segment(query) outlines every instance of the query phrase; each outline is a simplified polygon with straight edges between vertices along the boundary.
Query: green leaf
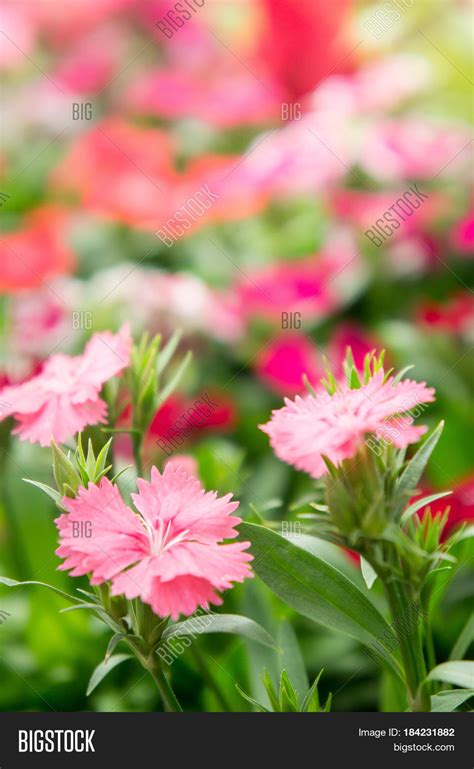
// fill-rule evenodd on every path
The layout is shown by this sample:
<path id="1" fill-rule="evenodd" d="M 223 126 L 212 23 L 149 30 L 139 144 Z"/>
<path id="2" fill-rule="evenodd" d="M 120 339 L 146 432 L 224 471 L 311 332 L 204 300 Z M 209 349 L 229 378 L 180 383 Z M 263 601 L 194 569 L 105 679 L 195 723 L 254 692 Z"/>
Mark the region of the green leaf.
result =
<path id="1" fill-rule="evenodd" d="M 65 608 L 60 611 L 61 614 L 66 613 L 73 611 L 80 610 L 93 610 L 97 612 L 101 610 L 100 604 L 95 603 L 81 603 Z"/>
<path id="2" fill-rule="evenodd" d="M 37 481 L 32 480 L 27 478 L 22 478 L 23 481 L 38 488 L 48 495 L 58 506 L 62 496 L 58 491 L 47 485 Z"/>
<path id="3" fill-rule="evenodd" d="M 170 626 L 164 632 L 162 638 L 164 640 L 175 637 L 179 637 L 193 635 L 198 635 L 204 633 L 229 633 L 243 636 L 253 641 L 256 641 L 267 646 L 274 647 L 275 643 L 269 633 L 257 623 L 249 618 L 238 615 L 226 614 L 212 614 L 210 613 L 197 616 Z"/>
<path id="4" fill-rule="evenodd" d="M 177 369 L 174 375 L 159 394 L 158 406 L 162 405 L 162 404 L 172 393 L 178 384 L 182 376 L 190 361 L 192 356 L 192 352 L 188 351 L 182 360 Z"/>
<path id="5" fill-rule="evenodd" d="M 396 483 L 394 493 L 394 510 L 395 514 L 401 513 L 406 502 L 413 494 L 429 459 L 441 435 L 445 423 L 442 420 L 429 437 L 418 450 L 408 464 Z"/>
<path id="6" fill-rule="evenodd" d="M 452 540 L 454 544 L 458 544 L 457 543 L 470 538 L 474 537 L 474 525 L 467 525 L 459 529 L 452 534 L 449 538 L 450 542 Z"/>
<path id="7" fill-rule="evenodd" d="M 320 712 L 320 705 L 318 689 L 318 684 L 323 672 L 322 669 L 307 692 L 302 702 L 301 709 L 302 712 Z"/>
<path id="8" fill-rule="evenodd" d="M 280 667 L 281 671 L 285 670 L 290 680 L 298 695 L 298 700 L 301 701 L 309 686 L 305 665 L 295 633 L 291 625 L 288 621 L 283 621 L 279 627 L 277 639 L 280 655 Z"/>
<path id="9" fill-rule="evenodd" d="M 410 519 L 418 510 L 434 501 L 442 498 L 451 494 L 451 491 L 447 491 L 429 495 L 418 500 L 408 507 L 404 512 L 401 517 L 401 521 L 402 525 L 408 522 Z"/>
<path id="10" fill-rule="evenodd" d="M 474 611 L 468 619 L 457 640 L 452 648 L 450 656 L 450 660 L 462 660 L 469 647 L 474 641 Z"/>
<path id="11" fill-rule="evenodd" d="M 67 600 L 74 603 L 78 603 L 82 604 L 84 602 L 82 600 L 66 593 L 58 588 L 52 585 L 46 583 L 35 581 L 24 581 L 22 582 L 11 579 L 4 577 L 0 577 L 0 584 L 3 584 L 9 587 L 23 586 L 28 585 L 35 585 L 45 587 L 52 591 L 56 593 Z"/>
<path id="12" fill-rule="evenodd" d="M 251 551 L 254 556 L 252 567 L 269 588 L 282 600 L 301 614 L 337 632 L 346 634 L 369 646 L 375 643 L 379 649 L 386 649 L 385 660 L 396 673 L 400 675 L 400 667 L 388 650 L 397 648 L 397 642 L 392 630 L 379 612 L 352 581 L 331 565 L 297 546 L 275 533 L 258 525 L 243 523 L 240 527 L 241 535 L 252 542 Z"/>
<path id="13" fill-rule="evenodd" d="M 474 689 L 474 662 L 456 660 L 443 663 L 435 667 L 428 675 L 427 680 L 436 680 L 451 684 L 463 688 L 470 689 Z"/>
<path id="14" fill-rule="evenodd" d="M 80 476 L 69 457 L 69 451 L 67 455 L 61 448 L 59 448 L 51 438 L 51 445 L 53 460 L 53 475 L 59 492 L 64 496 L 64 486 L 69 487 L 72 491 L 70 496 L 74 497 L 76 493 L 81 480 Z"/>
<path id="15" fill-rule="evenodd" d="M 89 696 L 103 679 L 116 667 L 127 659 L 131 659 L 133 655 L 123 654 L 118 654 L 105 661 L 101 662 L 95 669 L 90 679 L 86 693 L 86 696 Z"/>
<path id="16" fill-rule="evenodd" d="M 163 348 L 159 354 L 158 358 L 157 371 L 159 375 L 162 372 L 172 357 L 177 347 L 182 336 L 182 331 L 178 330 L 173 333 L 173 334 L 167 343 Z"/>
<path id="17" fill-rule="evenodd" d="M 394 376 L 392 383 L 392 387 L 393 386 L 399 383 L 403 377 L 407 372 L 415 367 L 414 364 L 411 364 L 406 366 Z"/>
<path id="18" fill-rule="evenodd" d="M 107 663 L 114 651 L 119 642 L 123 640 L 128 637 L 126 633 L 115 633 L 111 638 L 107 647 L 104 659 L 104 663 Z"/>
<path id="19" fill-rule="evenodd" d="M 269 713 L 271 711 L 249 695 L 236 683 L 236 688 L 240 695 L 251 704 L 260 712 L 265 712 Z"/>
<path id="20" fill-rule="evenodd" d="M 360 561 L 361 572 L 368 589 L 370 590 L 377 578 L 377 574 L 369 562 L 361 556 Z"/>
<path id="21" fill-rule="evenodd" d="M 442 691 L 431 697 L 431 706 L 432 712 L 452 712 L 470 698 L 474 696 L 474 689 L 464 689 L 460 690 L 452 690 Z"/>

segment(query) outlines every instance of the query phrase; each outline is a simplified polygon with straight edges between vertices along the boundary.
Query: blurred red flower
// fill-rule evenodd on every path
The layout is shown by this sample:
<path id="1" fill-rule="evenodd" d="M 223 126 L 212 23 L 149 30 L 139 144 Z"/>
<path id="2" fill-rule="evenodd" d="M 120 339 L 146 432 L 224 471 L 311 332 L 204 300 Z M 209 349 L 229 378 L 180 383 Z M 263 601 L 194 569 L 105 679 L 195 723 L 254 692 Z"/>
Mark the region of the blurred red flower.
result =
<path id="1" fill-rule="evenodd" d="M 350 49 L 345 33 L 351 0 L 333 0 L 329 3 L 319 0 L 260 0 L 265 14 L 260 45 L 260 52 L 264 61 L 278 79 L 285 91 L 289 100 L 297 99 L 312 90 L 319 82 L 330 74 L 347 68 Z"/>
<path id="2" fill-rule="evenodd" d="M 464 334 L 474 329 L 474 297 L 470 294 L 466 292 L 460 292 L 445 302 L 428 301 L 423 304 L 417 313 L 418 321 L 428 330 L 442 332 L 450 334 Z"/>
<path id="3" fill-rule="evenodd" d="M 430 503 L 429 508 L 432 515 L 444 512 L 449 505 L 450 509 L 448 519 L 445 527 L 443 531 L 443 538 L 445 539 L 458 527 L 464 523 L 469 522 L 474 522 L 474 473 L 458 481 L 452 489 L 452 494 L 449 496 Z M 431 489 L 426 488 L 417 496 L 410 501 L 412 502 L 428 494 L 437 493 Z M 422 518 L 427 508 L 423 508 L 417 513 Z"/>
<path id="4" fill-rule="evenodd" d="M 70 214 L 62 208 L 46 204 L 26 215 L 23 227 L 17 230 L 3 233 L 0 239 L 0 292 L 9 293 L 25 289 L 38 288 L 51 278 L 59 274 L 71 272 L 75 264 L 74 253 L 67 243 L 66 238 Z"/>
<path id="5" fill-rule="evenodd" d="M 87 133 L 76 139 L 65 158 L 52 174 L 51 183 L 54 188 L 76 192 L 80 196 L 81 204 L 92 213 L 118 220 L 127 224 L 140 224 L 143 220 L 165 218 L 170 212 L 170 186 L 177 179 L 172 164 L 173 151 L 172 142 L 168 135 L 158 129 L 135 126 L 119 118 L 111 117 L 97 124 Z"/>

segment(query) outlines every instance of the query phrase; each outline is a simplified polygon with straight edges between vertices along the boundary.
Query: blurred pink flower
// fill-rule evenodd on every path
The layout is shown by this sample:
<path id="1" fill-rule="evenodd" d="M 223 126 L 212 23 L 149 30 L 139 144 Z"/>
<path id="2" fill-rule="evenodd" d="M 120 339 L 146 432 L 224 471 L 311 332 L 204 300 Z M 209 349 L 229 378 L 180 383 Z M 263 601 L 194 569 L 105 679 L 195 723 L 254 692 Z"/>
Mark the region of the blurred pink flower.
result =
<path id="1" fill-rule="evenodd" d="M 31 363 L 43 359 L 54 349 L 61 346 L 61 351 L 67 350 L 74 342 L 80 331 L 71 327 L 71 316 L 73 308 L 81 306 L 80 282 L 69 278 L 59 278 L 49 282 L 47 286 L 35 290 L 22 292 L 16 295 L 11 301 L 11 325 L 7 340 L 12 358 L 29 358 Z"/>
<path id="2" fill-rule="evenodd" d="M 282 95 L 269 71 L 262 71 L 261 62 L 253 60 L 249 68 L 243 67 L 239 57 L 248 61 L 249 51 L 241 50 L 243 41 L 239 39 L 232 43 L 232 57 L 206 26 L 198 24 L 196 18 L 184 26 L 170 45 L 164 37 L 163 42 L 168 45 L 167 56 L 168 61 L 158 69 L 141 73 L 125 93 L 124 106 L 141 114 L 151 114 L 167 118 L 189 118 L 201 120 L 219 128 L 223 128 L 266 121 L 280 116 Z"/>
<path id="3" fill-rule="evenodd" d="M 81 94 L 93 93 L 105 87 L 112 78 L 114 72 L 119 65 L 124 52 L 124 36 L 122 31 L 113 27 L 99 27 L 90 34 L 74 43 L 60 59 L 52 75 L 55 82 L 60 84 L 62 88 L 74 93 Z"/>
<path id="4" fill-rule="evenodd" d="M 37 22 L 42 32 L 47 38 L 50 45 L 61 47 L 66 47 L 74 41 L 98 27 L 115 14 L 122 12 L 135 5 L 136 0 L 68 0 L 68 3 L 46 2 L 39 2 L 31 5 L 32 10 L 28 12 Z"/>
<path id="5" fill-rule="evenodd" d="M 280 459 L 316 478 L 323 476 L 327 471 L 322 455 L 327 456 L 336 466 L 343 460 L 354 456 L 368 434 L 374 433 L 381 438 L 390 437 L 394 445 L 400 448 L 416 441 L 426 431 L 426 427 L 413 427 L 411 417 L 405 419 L 402 427 L 398 427 L 396 417 L 407 412 L 419 404 L 434 401 L 434 389 L 426 387 L 425 383 L 405 380 L 393 385 L 393 376 L 384 383 L 384 372 L 380 371 L 371 377 L 369 382 L 358 389 L 349 389 L 346 384 L 332 396 L 325 391 L 315 397 L 310 395 L 304 397 L 296 396 L 295 400 L 285 399 L 285 407 L 272 412 L 271 421 L 259 427 L 269 435 L 272 448 Z"/>
<path id="6" fill-rule="evenodd" d="M 289 394 L 293 395 L 304 391 L 303 375 L 305 374 L 312 385 L 316 386 L 325 373 L 317 353 L 316 347 L 305 335 L 295 332 L 281 334 L 278 338 L 265 347 L 257 359 L 256 368 L 257 375 L 268 387 L 280 395 Z"/>
<path id="7" fill-rule="evenodd" d="M 150 605 L 157 615 L 177 620 L 180 614 L 189 616 L 199 607 L 208 610 L 210 604 L 220 605 L 223 601 L 216 592 L 231 588 L 233 582 L 241 582 L 251 574 L 249 566 L 252 556 L 244 552 L 249 546 L 249 542 L 222 544 L 223 540 L 237 537 L 236 527 L 242 520 L 231 515 L 240 503 L 231 501 L 231 493 L 219 498 L 215 492 L 205 492 L 198 480 L 186 474 L 182 467 L 166 466 L 162 475 L 153 466 L 150 482 L 138 478 L 138 494 L 131 494 L 139 515 L 125 505 L 116 486 L 103 477 L 98 487 L 90 483 L 88 489 L 80 488 L 77 499 L 63 498 L 63 505 L 69 511 L 56 520 L 60 535 L 60 545 L 56 553 L 65 560 L 59 569 L 70 570 L 74 577 L 91 573 L 91 584 L 97 585 L 110 580 L 112 595 L 125 595 L 128 599 L 137 598 Z M 76 523 L 88 524 L 84 536 L 74 536 Z"/>
<path id="8" fill-rule="evenodd" d="M 399 188 L 387 191 L 373 192 L 361 190 L 340 189 L 330 195 L 330 205 L 335 214 L 345 223 L 349 223 L 363 231 L 370 229 L 408 190 Z M 393 240 L 424 232 L 450 209 L 450 199 L 441 193 L 430 191 L 427 201 L 423 200 L 421 205 L 403 220 L 403 212 L 407 209 L 406 202 L 402 200 L 404 207 L 401 214 L 395 217 L 390 213 L 392 226 L 394 219 L 399 228 L 392 227 L 393 231 Z"/>
<path id="9" fill-rule="evenodd" d="M 118 118 L 112 117 L 94 125 L 92 129 L 75 140 L 69 152 L 52 174 L 51 181 L 52 188 L 74 192 L 79 195 L 83 207 L 93 213 L 132 225 L 150 219 L 159 220 L 171 214 L 170 188 L 177 178 L 172 165 L 173 150 L 171 140 L 168 135 L 158 129 L 135 126 Z"/>
<path id="10" fill-rule="evenodd" d="M 466 215 L 457 222 L 452 232 L 452 243 L 457 252 L 468 255 L 474 256 L 474 206 L 472 206 Z"/>
<path id="11" fill-rule="evenodd" d="M 301 312 L 304 319 L 313 319 L 325 317 L 343 305 L 351 293 L 356 290 L 362 278 L 362 272 L 359 254 L 351 237 L 346 232 L 336 232 L 319 254 L 306 258 L 273 265 L 249 272 L 239 282 L 236 287 L 244 315 L 248 317 L 256 315 L 281 322 L 282 313 Z"/>
<path id="12" fill-rule="evenodd" d="M 343 178 L 352 164 L 355 156 L 355 147 L 353 129 L 350 123 L 342 121 L 336 111 L 308 113 L 282 127 L 271 132 L 257 137 L 250 146 L 239 168 L 241 175 L 250 180 L 255 188 L 264 196 L 284 197 L 302 193 L 311 194 L 323 191 Z"/>
<path id="13" fill-rule="evenodd" d="M 164 466 L 170 469 L 175 470 L 182 468 L 187 475 L 191 477 L 199 478 L 198 464 L 195 458 L 189 454 L 182 454 L 173 456 L 167 459 Z"/>
<path id="14" fill-rule="evenodd" d="M 8 293 L 40 287 L 49 279 L 59 274 L 70 272 L 75 265 L 75 255 L 65 239 L 70 219 L 70 213 L 58 206 L 46 205 L 34 210 L 26 216 L 22 228 L 4 233 L 0 239 L 0 292 Z"/>
<path id="15" fill-rule="evenodd" d="M 330 367 L 337 379 L 343 375 L 343 362 L 345 358 L 348 346 L 351 348 L 355 364 L 358 370 L 363 370 L 364 359 L 366 355 L 380 346 L 378 341 L 373 334 L 356 323 L 350 321 L 339 324 L 332 334 L 327 347 L 327 355 Z"/>
<path id="16" fill-rule="evenodd" d="M 0 420 L 12 415 L 19 423 L 13 432 L 21 439 L 47 446 L 52 438 L 58 443 L 66 441 L 86 426 L 106 422 L 107 405 L 98 395 L 105 382 L 128 366 L 131 348 L 131 338 L 127 324 L 116 334 L 106 331 L 95 334 L 87 344 L 83 354 L 73 357 L 62 354 L 53 355 L 46 362 L 42 370 L 26 382 L 3 388 L 0 392 L 0 399 L 3 405 Z"/>
<path id="17" fill-rule="evenodd" d="M 324 79 L 311 96 L 310 105 L 317 111 L 331 111 L 350 116 L 377 111 L 386 111 L 397 106 L 402 102 L 425 88 L 431 81 L 429 64 L 424 57 L 410 54 L 399 54 L 376 59 L 348 74 L 332 75 Z M 387 89 L 387 82 L 392 86 Z"/>
<path id="18" fill-rule="evenodd" d="M 13 69 L 28 66 L 28 55 L 32 50 L 36 41 L 37 31 L 37 25 L 33 15 L 28 11 L 28 3 L 26 6 L 2 3 L 1 12 L 0 56 L 0 69 Z"/>
<path id="19" fill-rule="evenodd" d="M 359 161 L 364 170 L 377 179 L 399 181 L 409 179 L 425 179 L 429 181 L 436 177 L 465 173 L 469 167 L 469 154 L 470 134 L 463 125 L 436 123 L 423 118 L 407 118 L 383 120 L 374 124 L 367 132 L 361 149 Z"/>

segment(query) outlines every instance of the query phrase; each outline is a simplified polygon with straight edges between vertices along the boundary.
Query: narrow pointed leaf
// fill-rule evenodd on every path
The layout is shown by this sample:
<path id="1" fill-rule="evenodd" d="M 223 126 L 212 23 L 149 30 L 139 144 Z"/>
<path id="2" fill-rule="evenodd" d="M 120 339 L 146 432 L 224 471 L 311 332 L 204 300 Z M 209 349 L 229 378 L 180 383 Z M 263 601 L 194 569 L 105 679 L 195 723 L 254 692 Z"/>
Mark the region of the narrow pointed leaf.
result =
<path id="1" fill-rule="evenodd" d="M 464 661 L 449 661 L 436 666 L 429 674 L 427 679 L 440 681 L 454 685 L 463 688 L 474 689 L 474 662 Z"/>
<path id="2" fill-rule="evenodd" d="M 416 487 L 419 481 L 429 459 L 441 435 L 445 423 L 442 420 L 433 432 L 418 450 L 408 464 L 395 485 L 395 512 L 400 514 L 404 506 Z"/>
<path id="3" fill-rule="evenodd" d="M 73 603 L 83 604 L 82 600 L 71 595 L 67 593 L 52 585 L 45 583 L 37 581 L 18 581 L 4 577 L 0 577 L 0 584 L 3 584 L 9 587 L 23 586 L 28 585 L 34 585 L 44 587 L 56 593 L 67 600 Z"/>
<path id="4" fill-rule="evenodd" d="M 181 378 L 191 359 L 192 355 L 191 351 L 188 351 L 179 365 L 174 375 L 159 394 L 159 401 L 158 405 L 161 405 L 172 393 L 178 384 Z"/>
<path id="5" fill-rule="evenodd" d="M 128 659 L 132 659 L 132 655 L 124 654 L 117 654 L 106 662 L 104 661 L 99 664 L 95 669 L 90 679 L 86 693 L 86 696 L 89 696 L 104 678 L 117 666 Z"/>
<path id="6" fill-rule="evenodd" d="M 368 589 L 370 590 L 377 578 L 377 574 L 369 562 L 361 556 L 360 559 L 361 572 Z"/>
<path id="7" fill-rule="evenodd" d="M 288 621 L 284 621 L 280 625 L 277 638 L 280 655 L 280 669 L 286 671 L 289 678 L 298 695 L 298 701 L 301 701 L 309 685 L 304 662 L 296 635 L 291 625 Z"/>
<path id="8" fill-rule="evenodd" d="M 171 359 L 179 343 L 182 336 L 182 331 L 178 330 L 173 333 L 173 334 L 167 343 L 159 354 L 158 361 L 157 370 L 159 374 L 164 370 L 168 363 Z"/>
<path id="9" fill-rule="evenodd" d="M 452 649 L 450 656 L 450 660 L 462 660 L 465 654 L 474 640 L 474 613 L 472 613 L 468 619 L 465 625 Z"/>
<path id="10" fill-rule="evenodd" d="M 175 637 L 194 635 L 199 635 L 203 633 L 229 633 L 243 636 L 253 641 L 256 641 L 267 646 L 274 647 L 275 643 L 269 633 L 257 623 L 249 618 L 238 615 L 226 614 L 205 614 L 183 621 L 168 627 L 164 632 L 162 638 L 164 640 Z"/>
<path id="11" fill-rule="evenodd" d="M 431 697 L 431 706 L 432 712 L 452 712 L 469 699 L 474 696 L 474 689 L 462 689 L 460 690 L 450 690 L 439 692 L 438 694 Z"/>
<path id="12" fill-rule="evenodd" d="M 397 648 L 397 642 L 392 630 L 379 612 L 354 583 L 333 566 L 268 529 L 254 524 L 243 523 L 240 527 L 241 535 L 252 542 L 251 551 L 254 556 L 253 569 L 276 595 L 294 609 L 314 621 L 335 631 L 349 635 L 366 645 L 376 644 L 378 648 L 387 648 L 384 658 L 394 671 L 400 674 L 399 666 L 388 650 Z"/>
<path id="13" fill-rule="evenodd" d="M 430 495 L 418 500 L 408 507 L 404 512 L 401 517 L 401 521 L 402 525 L 408 522 L 417 511 L 434 501 L 440 499 L 449 495 L 453 492 L 450 491 L 443 492 Z"/>
<path id="14" fill-rule="evenodd" d="M 57 505 L 61 501 L 62 495 L 58 491 L 47 485 L 37 481 L 31 480 L 33 479 L 23 478 L 22 480 L 29 484 L 38 488 L 48 495 Z"/>

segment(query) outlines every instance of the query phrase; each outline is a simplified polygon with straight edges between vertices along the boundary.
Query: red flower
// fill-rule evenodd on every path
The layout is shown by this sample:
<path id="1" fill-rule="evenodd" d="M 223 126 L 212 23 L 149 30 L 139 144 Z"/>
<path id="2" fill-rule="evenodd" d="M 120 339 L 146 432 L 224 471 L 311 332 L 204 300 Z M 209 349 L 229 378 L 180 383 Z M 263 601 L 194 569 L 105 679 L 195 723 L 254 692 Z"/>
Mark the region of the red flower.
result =
<path id="1" fill-rule="evenodd" d="M 44 206 L 28 214 L 23 228 L 3 234 L 0 240 L 0 292 L 8 293 L 26 289 L 36 289 L 56 275 L 69 272 L 73 269 L 75 262 L 74 254 L 66 242 L 66 233 L 69 216 L 64 210 L 53 206 Z"/>
<path id="2" fill-rule="evenodd" d="M 469 522 L 474 522 L 474 474 L 472 474 L 457 483 L 454 487 L 450 496 L 432 502 L 429 506 L 432 515 L 444 512 L 449 505 L 450 509 L 448 519 L 443 532 L 443 538 L 445 539 L 458 527 L 464 523 Z M 422 493 L 412 499 L 410 503 L 428 494 L 436 493 L 429 489 L 424 489 Z M 422 508 L 418 513 L 421 518 L 425 514 L 426 508 Z"/>
<path id="3" fill-rule="evenodd" d="M 177 178 L 172 166 L 172 146 L 168 137 L 160 130 L 135 126 L 117 118 L 110 118 L 94 126 L 92 130 L 78 138 L 66 158 L 54 172 L 52 178 L 52 186 L 76 192 L 84 206 L 92 213 L 111 218 L 131 225 L 140 224 L 147 220 L 159 221 L 171 214 L 170 188 Z"/>
<path id="4" fill-rule="evenodd" d="M 306 336 L 296 333 L 283 334 L 277 339 L 266 346 L 257 361 L 256 368 L 258 375 L 267 386 L 280 395 L 294 395 L 304 391 L 303 377 L 304 373 L 314 387 L 324 375 L 324 371 L 318 357 L 316 348 Z"/>
<path id="5" fill-rule="evenodd" d="M 344 27 L 352 0 L 333 0 L 329 3 L 322 0 L 261 0 L 266 15 L 260 48 L 262 57 L 287 92 L 289 99 L 297 99 L 314 88 L 319 82 L 330 74 L 347 68 L 347 56 L 350 50 L 343 40 Z"/>
<path id="6" fill-rule="evenodd" d="M 426 302 L 418 312 L 418 319 L 421 324 L 429 330 L 442 332 L 450 334 L 464 334 L 474 327 L 474 298 L 466 292 L 456 294 L 447 301 L 442 303 L 433 301 Z"/>

